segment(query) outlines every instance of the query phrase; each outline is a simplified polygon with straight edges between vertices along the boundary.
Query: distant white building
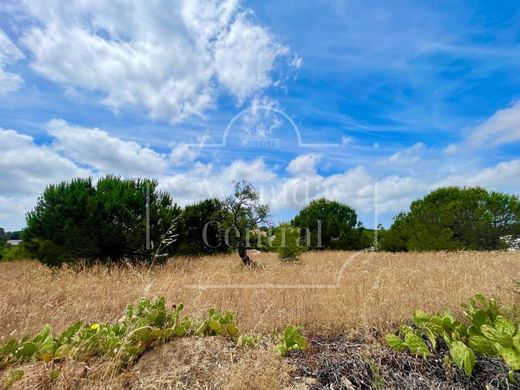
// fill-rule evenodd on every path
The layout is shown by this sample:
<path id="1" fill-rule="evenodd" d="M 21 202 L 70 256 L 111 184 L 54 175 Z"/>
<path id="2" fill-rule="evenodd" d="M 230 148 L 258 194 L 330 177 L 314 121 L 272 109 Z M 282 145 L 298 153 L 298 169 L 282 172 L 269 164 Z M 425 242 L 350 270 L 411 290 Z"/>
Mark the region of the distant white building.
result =
<path id="1" fill-rule="evenodd" d="M 19 245 L 22 241 L 23 240 L 7 240 L 7 244 L 15 246 Z"/>
<path id="2" fill-rule="evenodd" d="M 510 251 L 519 251 L 520 249 L 520 237 L 514 237 L 511 235 L 507 235 L 509 236 L 503 236 L 499 238 L 507 244 L 507 250 Z"/>

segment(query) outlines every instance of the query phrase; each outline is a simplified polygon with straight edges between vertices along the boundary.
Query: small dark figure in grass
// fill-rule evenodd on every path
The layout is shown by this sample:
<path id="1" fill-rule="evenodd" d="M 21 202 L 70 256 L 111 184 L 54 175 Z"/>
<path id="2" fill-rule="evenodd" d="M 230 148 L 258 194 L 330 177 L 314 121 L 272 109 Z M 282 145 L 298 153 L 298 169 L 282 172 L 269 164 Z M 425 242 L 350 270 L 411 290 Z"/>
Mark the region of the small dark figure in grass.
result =
<path id="1" fill-rule="evenodd" d="M 252 262 L 250 258 L 247 253 L 246 241 L 245 240 L 241 240 L 238 247 L 238 253 L 244 265 L 244 266 L 248 267 L 251 266 Z"/>

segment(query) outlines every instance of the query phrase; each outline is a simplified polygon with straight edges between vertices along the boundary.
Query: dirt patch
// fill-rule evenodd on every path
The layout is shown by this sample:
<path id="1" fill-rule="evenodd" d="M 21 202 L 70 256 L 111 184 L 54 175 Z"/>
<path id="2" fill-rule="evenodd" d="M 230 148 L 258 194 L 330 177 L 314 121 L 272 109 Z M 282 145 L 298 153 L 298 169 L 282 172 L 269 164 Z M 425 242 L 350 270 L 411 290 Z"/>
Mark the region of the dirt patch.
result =
<path id="1" fill-rule="evenodd" d="M 275 355 L 271 345 L 261 345 L 254 349 L 237 347 L 234 342 L 216 337 L 198 338 L 181 339 L 157 348 L 143 356 L 140 360 L 131 370 L 133 375 L 140 379 L 132 385 L 135 389 L 227 389 L 231 390 L 246 389 L 281 389 L 289 385 L 291 381 L 290 372 L 296 370 L 290 364 Z"/>
<path id="2" fill-rule="evenodd" d="M 180 339 L 156 348 L 144 355 L 131 370 L 139 380 L 133 384 L 135 388 L 174 389 L 221 388 L 225 383 L 223 373 L 224 368 L 237 363 L 240 355 L 236 352 L 235 343 L 226 339 L 216 338 L 198 338 Z"/>

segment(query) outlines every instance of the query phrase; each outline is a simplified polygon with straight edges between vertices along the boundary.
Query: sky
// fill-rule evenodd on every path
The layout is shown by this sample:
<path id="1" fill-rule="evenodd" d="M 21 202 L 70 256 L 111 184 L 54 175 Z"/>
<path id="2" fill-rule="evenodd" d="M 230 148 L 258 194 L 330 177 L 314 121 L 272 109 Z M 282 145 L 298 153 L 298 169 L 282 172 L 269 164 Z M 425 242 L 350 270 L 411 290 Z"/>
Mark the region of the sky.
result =
<path id="1" fill-rule="evenodd" d="M 0 226 L 10 231 L 25 227 L 25 213 L 31 210 L 47 185 L 78 177 L 100 177 L 107 175 L 157 178 L 161 190 L 169 192 L 180 206 L 211 197 L 222 198 L 232 192 L 234 181 L 247 180 L 253 183 L 271 209 L 273 222 L 287 221 L 312 200 L 323 197 L 353 206 L 364 226 L 390 225 L 395 214 L 408 210 L 410 202 L 443 185 L 477 186 L 513 194 L 520 193 L 520 6 L 517 1 L 434 1 L 334 0 L 273 2 L 246 0 L 183 0 L 67 1 L 5 0 L 0 3 Z"/>

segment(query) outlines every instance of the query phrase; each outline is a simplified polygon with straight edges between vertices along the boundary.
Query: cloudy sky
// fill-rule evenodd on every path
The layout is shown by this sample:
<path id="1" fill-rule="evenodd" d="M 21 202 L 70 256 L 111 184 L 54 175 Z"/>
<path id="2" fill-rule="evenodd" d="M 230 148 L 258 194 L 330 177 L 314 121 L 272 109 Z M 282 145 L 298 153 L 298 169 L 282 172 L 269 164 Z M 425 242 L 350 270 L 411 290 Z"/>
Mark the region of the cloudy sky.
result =
<path id="1" fill-rule="evenodd" d="M 77 177 L 113 174 L 128 177 L 155 177 L 180 205 L 215 196 L 221 197 L 230 192 L 234 180 L 248 179 L 256 185 L 272 208 L 275 222 L 289 218 L 312 198 L 324 196 L 353 205 L 366 226 L 374 226 L 374 210 L 379 221 L 388 227 L 394 215 L 407 209 L 410 201 L 441 185 L 479 186 L 516 194 L 520 193 L 520 7 L 516 0 L 488 1 L 321 0 L 317 1 L 162 0 L 136 1 L 68 0 L 5 0 L 0 3 L 0 226 L 12 230 L 24 227 L 24 217 L 46 185 Z"/>

